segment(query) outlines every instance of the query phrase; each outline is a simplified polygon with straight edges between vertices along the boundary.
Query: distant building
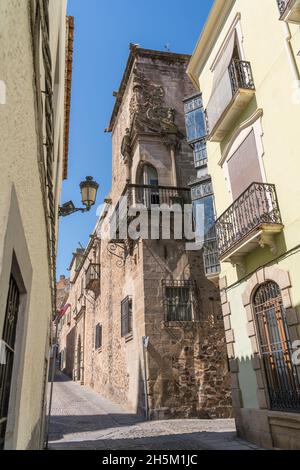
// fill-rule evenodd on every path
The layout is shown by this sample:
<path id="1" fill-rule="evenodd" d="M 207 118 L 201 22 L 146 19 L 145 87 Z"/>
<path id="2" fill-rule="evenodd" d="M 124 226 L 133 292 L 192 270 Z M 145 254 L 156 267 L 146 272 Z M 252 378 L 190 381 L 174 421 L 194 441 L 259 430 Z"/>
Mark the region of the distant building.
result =
<path id="1" fill-rule="evenodd" d="M 58 213 L 62 180 L 67 177 L 68 157 L 68 141 L 73 41 L 73 18 L 66 18 L 66 0 L 16 0 L 0 0 L 1 31 L 0 54 L 0 78 L 5 84 L 5 104 L 1 104 L 0 119 L 1 144 L 0 149 L 0 334 L 2 349 L 0 371 L 0 449 L 38 449 L 43 446 L 44 432 L 45 397 L 49 360 L 51 319 L 56 315 L 56 262 L 58 223 Z"/>
<path id="2" fill-rule="evenodd" d="M 212 179 L 217 215 L 215 230 L 218 242 L 218 257 L 221 263 L 220 286 L 227 346 L 231 373 L 232 395 L 237 427 L 239 435 L 267 448 L 300 449 L 300 368 L 296 354 L 300 336 L 300 217 L 299 213 L 300 191 L 300 144 L 299 133 L 300 111 L 300 0 L 287 0 L 252 2 L 245 0 L 216 0 L 189 64 L 188 74 L 201 93 L 207 121 L 207 149 L 208 171 Z"/>
<path id="3" fill-rule="evenodd" d="M 78 267 L 73 259 L 71 272 L 70 315 L 62 330 L 60 350 L 68 350 L 66 337 L 73 334 L 75 341 L 73 378 L 81 383 L 90 385 L 99 393 L 121 404 L 130 411 L 148 415 L 152 419 L 179 417 L 229 417 L 232 412 L 224 329 L 218 290 L 205 276 L 202 251 L 186 251 L 186 239 L 177 240 L 171 234 L 169 239 L 144 239 L 140 237 L 135 241 L 118 233 L 114 239 L 100 239 L 100 231 L 111 215 L 104 213 L 100 219 Z M 186 55 L 147 50 L 132 46 L 120 88 L 116 94 L 116 101 L 108 131 L 112 133 L 113 149 L 113 184 L 107 203 L 116 206 L 122 195 L 128 196 L 128 202 L 134 206 L 143 202 L 149 219 L 150 210 L 163 203 L 168 207 L 177 204 L 191 203 L 189 181 L 195 174 L 193 153 L 186 141 L 183 99 L 195 92 L 185 72 L 190 58 Z"/>

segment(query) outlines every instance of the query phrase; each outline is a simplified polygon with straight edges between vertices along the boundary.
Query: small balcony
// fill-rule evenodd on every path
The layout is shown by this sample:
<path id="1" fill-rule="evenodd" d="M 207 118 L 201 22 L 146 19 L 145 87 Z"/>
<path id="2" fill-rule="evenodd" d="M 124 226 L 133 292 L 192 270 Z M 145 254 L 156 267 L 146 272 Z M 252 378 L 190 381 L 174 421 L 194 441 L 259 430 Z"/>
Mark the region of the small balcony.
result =
<path id="1" fill-rule="evenodd" d="M 280 20 L 290 23 L 300 24 L 300 0 L 277 0 L 279 10 L 280 14 Z"/>
<path id="2" fill-rule="evenodd" d="M 255 87 L 250 62 L 233 59 L 226 72 L 218 85 L 212 94 L 206 110 L 206 114 L 208 131 L 208 141 L 221 142 L 230 130 L 234 123 L 249 103 L 253 97 L 255 92 Z"/>
<path id="3" fill-rule="evenodd" d="M 100 290 L 100 264 L 92 263 L 91 262 L 86 272 L 86 290 L 92 291 L 97 295 L 99 294 Z"/>
<path id="4" fill-rule="evenodd" d="M 261 183 L 253 183 L 220 217 L 216 223 L 216 227 L 220 262 L 230 262 L 235 265 L 243 265 L 245 256 L 250 252 L 259 246 L 262 247 L 269 246 L 273 254 L 277 252 L 274 236 L 282 231 L 283 226 L 277 199 L 276 190 L 274 185 Z"/>

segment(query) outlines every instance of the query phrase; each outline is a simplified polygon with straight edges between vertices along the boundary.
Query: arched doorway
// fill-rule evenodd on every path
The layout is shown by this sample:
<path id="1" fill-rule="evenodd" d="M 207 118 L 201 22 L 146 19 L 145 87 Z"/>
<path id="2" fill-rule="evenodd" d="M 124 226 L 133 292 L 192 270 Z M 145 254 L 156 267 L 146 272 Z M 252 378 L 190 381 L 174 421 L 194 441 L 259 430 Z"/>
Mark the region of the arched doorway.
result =
<path id="1" fill-rule="evenodd" d="M 287 325 L 285 307 L 284 309 L 280 287 L 274 282 L 268 281 L 258 287 L 253 297 L 253 306 L 255 315 L 260 352 L 262 357 L 268 389 L 271 409 L 285 411 L 296 411 L 300 412 L 300 386 L 296 368 L 292 361 L 292 346 Z"/>

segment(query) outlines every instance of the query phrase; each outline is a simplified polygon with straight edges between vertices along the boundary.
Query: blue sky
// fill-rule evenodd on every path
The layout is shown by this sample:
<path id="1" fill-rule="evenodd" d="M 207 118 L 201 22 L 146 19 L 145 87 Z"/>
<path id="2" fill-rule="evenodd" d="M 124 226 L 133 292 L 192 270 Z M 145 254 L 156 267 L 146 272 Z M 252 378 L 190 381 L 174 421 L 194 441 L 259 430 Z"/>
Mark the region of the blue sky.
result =
<path id="1" fill-rule="evenodd" d="M 90 0 L 68 0 L 68 14 L 75 16 L 75 32 L 69 157 L 69 179 L 63 183 L 62 203 L 72 199 L 76 206 L 81 206 L 79 183 L 89 175 L 93 176 L 100 185 L 97 204 L 101 204 L 109 192 L 111 183 L 111 135 L 105 133 L 114 104 L 113 91 L 118 90 L 129 52 L 129 43 L 136 43 L 145 48 L 161 50 L 168 44 L 172 52 L 192 53 L 195 45 L 213 2 L 213 0 Z M 72 255 L 80 243 L 85 246 L 96 223 L 96 208 L 87 214 L 75 214 L 61 220 L 60 226 L 57 275 L 66 274 Z"/>

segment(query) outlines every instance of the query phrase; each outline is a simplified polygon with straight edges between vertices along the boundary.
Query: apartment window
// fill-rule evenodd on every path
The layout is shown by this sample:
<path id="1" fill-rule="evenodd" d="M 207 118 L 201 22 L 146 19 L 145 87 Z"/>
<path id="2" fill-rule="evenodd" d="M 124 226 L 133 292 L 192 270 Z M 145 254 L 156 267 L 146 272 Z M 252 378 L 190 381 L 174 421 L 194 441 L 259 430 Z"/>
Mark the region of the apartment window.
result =
<path id="1" fill-rule="evenodd" d="M 175 281 L 174 280 L 170 281 L 163 281 L 164 297 L 164 301 L 165 321 L 168 322 L 184 321 L 188 322 L 193 321 L 194 317 L 194 304 L 196 299 L 195 292 L 195 284 L 193 281 L 185 280 L 179 280 Z"/>
<path id="2" fill-rule="evenodd" d="M 98 350 L 102 347 L 102 326 L 101 324 L 97 324 L 96 326 L 95 337 L 95 349 Z"/>
<path id="3" fill-rule="evenodd" d="M 250 132 L 230 158 L 229 158 L 227 163 L 233 200 L 236 200 L 253 182 L 261 183 L 263 180 L 259 160 L 254 130 Z"/>
<path id="4" fill-rule="evenodd" d="M 1 348 L 5 349 L 1 353 L 4 364 L 0 364 L 0 449 L 4 448 L 6 428 L 7 424 L 9 403 L 10 397 L 15 352 L 16 333 L 20 301 L 20 293 L 16 282 L 13 276 L 11 276 L 9 286 L 9 287 L 2 337 Z"/>
<path id="5" fill-rule="evenodd" d="M 125 337 L 131 334 L 132 332 L 132 297 L 128 296 L 122 301 L 121 306 L 121 337 Z"/>
<path id="6" fill-rule="evenodd" d="M 268 388 L 271 409 L 282 411 L 295 411 L 300 412 L 300 386 L 297 371 L 292 361 L 292 352 L 293 352 L 286 319 L 286 315 L 279 286 L 272 281 L 268 281 L 260 286 L 254 295 L 253 306 L 256 319 L 257 331 L 260 350 L 264 366 Z"/>

